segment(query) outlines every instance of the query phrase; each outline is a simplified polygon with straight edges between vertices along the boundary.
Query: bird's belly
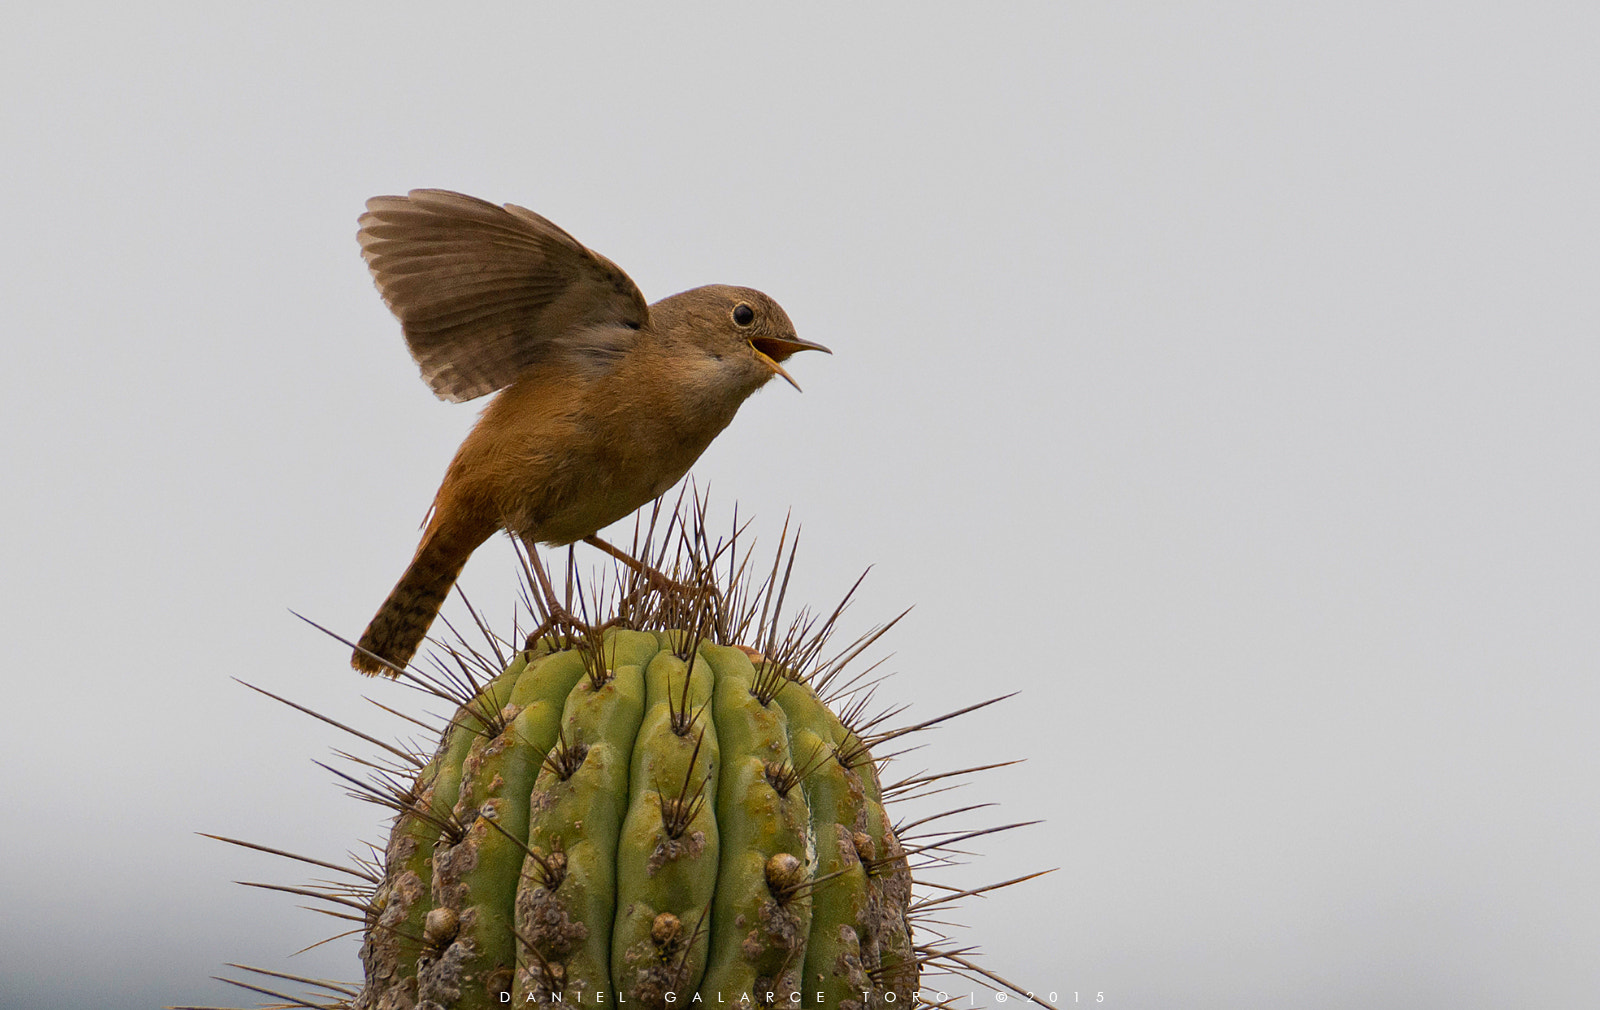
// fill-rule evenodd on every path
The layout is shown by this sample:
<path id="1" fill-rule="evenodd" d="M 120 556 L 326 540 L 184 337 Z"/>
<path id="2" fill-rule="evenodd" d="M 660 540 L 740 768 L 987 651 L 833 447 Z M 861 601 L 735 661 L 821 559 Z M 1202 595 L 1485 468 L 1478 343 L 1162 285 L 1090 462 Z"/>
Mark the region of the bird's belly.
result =
<path id="1" fill-rule="evenodd" d="M 668 490 L 683 477 L 710 439 L 695 445 L 676 441 L 666 446 L 656 442 L 618 447 L 615 441 L 586 452 L 569 454 L 531 486 L 522 487 L 505 519 L 505 526 L 516 534 L 549 544 L 562 545 L 580 540 L 625 517 Z"/>
<path id="2" fill-rule="evenodd" d="M 549 515 L 541 525 L 539 540 L 546 543 L 561 545 L 580 540 L 629 515 L 667 490 L 682 476 L 682 471 L 657 484 L 646 487 L 626 482 L 620 483 L 591 484 L 583 499 Z"/>

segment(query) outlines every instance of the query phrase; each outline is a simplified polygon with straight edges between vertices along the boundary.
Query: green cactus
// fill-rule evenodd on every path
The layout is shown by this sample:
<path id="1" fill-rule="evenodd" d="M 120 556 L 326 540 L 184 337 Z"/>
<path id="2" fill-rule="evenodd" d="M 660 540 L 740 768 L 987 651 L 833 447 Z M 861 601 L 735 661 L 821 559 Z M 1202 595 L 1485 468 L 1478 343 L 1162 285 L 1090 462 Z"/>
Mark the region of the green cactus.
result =
<path id="1" fill-rule="evenodd" d="M 885 788 L 873 746 L 948 717 L 890 732 L 864 714 L 872 690 L 839 672 L 889 627 L 874 629 L 828 660 L 820 658 L 846 603 L 821 620 L 802 613 L 780 632 L 779 617 L 788 580 L 781 546 L 769 577 L 755 586 L 733 543 L 710 547 L 701 508 L 679 513 L 676 558 L 647 537 L 635 555 L 673 575 L 672 585 L 637 577 L 595 597 L 609 616 L 594 624 L 573 615 L 589 603 L 569 573 L 567 598 L 529 597 L 539 627 L 510 658 L 489 635 L 490 654 L 452 643 L 433 672 L 408 671 L 402 676 L 457 707 L 429 756 L 383 745 L 405 765 L 344 780 L 397 812 L 381 861 L 349 871 L 366 883 L 362 984 L 303 1000 L 259 986 L 247 987 L 302 1005 L 368 1010 L 444 1010 L 552 1004 L 652 1009 L 693 1002 L 864 1010 L 910 1007 L 923 993 L 927 971 L 954 970 L 1010 985 L 918 927 L 920 909 L 945 911 L 952 889 L 914 900 L 913 865 L 958 839 L 1010 826 L 903 839 L 883 804 L 922 790 L 939 776 L 916 775 Z M 349 905 L 347 888 L 280 888 Z"/>
<path id="2" fill-rule="evenodd" d="M 676 633 L 611 629 L 591 648 L 552 649 L 548 638 L 517 658 L 458 712 L 439 752 L 416 778 L 419 810 L 400 813 L 387 854 L 388 872 L 373 901 L 374 921 L 362 950 L 367 982 L 353 1006 L 473 1008 L 537 1003 L 666 1005 L 668 994 L 714 993 L 782 1006 L 818 1001 L 875 1006 L 887 998 L 908 1005 L 917 991 L 918 967 L 909 941 L 909 863 L 884 814 L 876 770 L 861 741 L 808 688 L 762 657 Z M 431 852 L 431 887 L 421 886 L 425 852 Z M 460 794 L 447 816 L 439 795 L 447 790 Z"/>

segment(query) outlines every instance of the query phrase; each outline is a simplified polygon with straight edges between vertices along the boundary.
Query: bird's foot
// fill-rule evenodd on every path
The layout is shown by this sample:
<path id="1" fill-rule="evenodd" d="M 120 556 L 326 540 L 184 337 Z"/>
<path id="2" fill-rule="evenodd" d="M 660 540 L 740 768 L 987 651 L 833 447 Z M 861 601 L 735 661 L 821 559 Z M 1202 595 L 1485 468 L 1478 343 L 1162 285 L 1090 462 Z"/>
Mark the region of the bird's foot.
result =
<path id="1" fill-rule="evenodd" d="M 639 571 L 654 590 L 665 595 L 689 597 L 697 599 L 708 597 L 719 604 L 723 601 L 723 594 L 715 584 L 708 582 L 691 582 L 676 580 L 653 568 L 645 567 Z"/>
<path id="2" fill-rule="evenodd" d="M 526 636 L 523 649 L 532 649 L 541 639 L 550 638 L 569 640 L 576 636 L 584 636 L 595 630 L 565 607 L 552 601 L 547 601 L 545 617 L 538 626 Z"/>

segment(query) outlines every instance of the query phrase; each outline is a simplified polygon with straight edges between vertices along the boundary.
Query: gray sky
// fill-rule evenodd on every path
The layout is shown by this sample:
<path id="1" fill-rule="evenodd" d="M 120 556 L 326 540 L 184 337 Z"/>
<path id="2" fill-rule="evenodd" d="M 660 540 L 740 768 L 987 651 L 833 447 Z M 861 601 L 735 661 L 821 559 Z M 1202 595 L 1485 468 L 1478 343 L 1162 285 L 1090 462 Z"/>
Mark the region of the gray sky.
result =
<path id="1" fill-rule="evenodd" d="M 367 196 L 435 185 L 535 208 L 623 266 L 651 299 L 710 281 L 762 287 L 835 356 L 795 359 L 803 395 L 777 384 L 754 397 L 694 471 L 773 539 L 789 507 L 805 527 L 798 594 L 829 605 L 866 564 L 877 565 L 852 616 L 861 627 L 917 604 L 888 642 L 898 674 L 879 694 L 923 718 L 1013 687 L 1023 695 L 930 736 L 906 770 L 1028 758 L 950 797 L 1045 825 L 982 841 L 970 882 L 1059 865 L 1056 874 L 968 907 L 964 919 L 1001 973 L 1122 1008 L 1588 1007 L 1600 982 L 1600 768 L 1596 761 L 1600 364 L 1600 19 L 1587 4 L 1118 4 L 696 6 L 670 14 L 608 5 L 504 4 L 452 15 L 408 5 L 33 5 L 0 35 L 5 242 L 0 248 L 0 322 L 8 350 L 0 424 L 8 486 L 3 511 L 5 858 L 0 864 L 0 1007 L 131 1006 L 240 999 L 205 979 L 229 959 L 344 979 L 358 974 L 353 940 L 288 957 L 338 925 L 229 880 L 298 881 L 294 867 L 196 837 L 210 830 L 330 858 L 380 834 L 380 812 L 347 799 L 317 766 L 339 734 L 236 686 L 237 676 L 383 733 L 396 728 L 359 696 L 415 705 L 415 695 L 350 673 L 343 649 L 288 616 L 289 606 L 354 635 L 402 570 L 445 462 L 477 412 L 429 395 L 357 256 L 354 220 Z M 512 612 L 512 553 L 502 538 L 478 552 L 463 585 L 502 624 Z"/>

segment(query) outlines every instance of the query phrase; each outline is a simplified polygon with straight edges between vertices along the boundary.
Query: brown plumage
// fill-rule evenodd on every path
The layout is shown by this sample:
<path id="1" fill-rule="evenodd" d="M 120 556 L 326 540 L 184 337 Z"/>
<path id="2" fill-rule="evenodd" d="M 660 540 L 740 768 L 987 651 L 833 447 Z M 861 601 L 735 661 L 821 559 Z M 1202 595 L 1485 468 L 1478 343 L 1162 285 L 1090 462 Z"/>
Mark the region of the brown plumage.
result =
<path id="1" fill-rule="evenodd" d="M 472 551 L 500 528 L 527 542 L 563 545 L 587 538 L 663 493 L 680 479 L 749 395 L 777 374 L 792 381 L 779 363 L 800 349 L 827 349 L 796 337 L 791 321 L 775 301 L 753 289 L 716 285 L 689 290 L 649 305 L 624 271 L 536 213 L 441 190 L 414 190 L 406 196 L 374 197 L 360 221 L 359 241 L 380 292 L 397 317 L 425 381 L 443 400 L 464 401 L 502 388 L 459 448 L 438 491 L 415 557 L 359 641 L 351 665 L 365 673 L 391 672 L 410 660 Z"/>

